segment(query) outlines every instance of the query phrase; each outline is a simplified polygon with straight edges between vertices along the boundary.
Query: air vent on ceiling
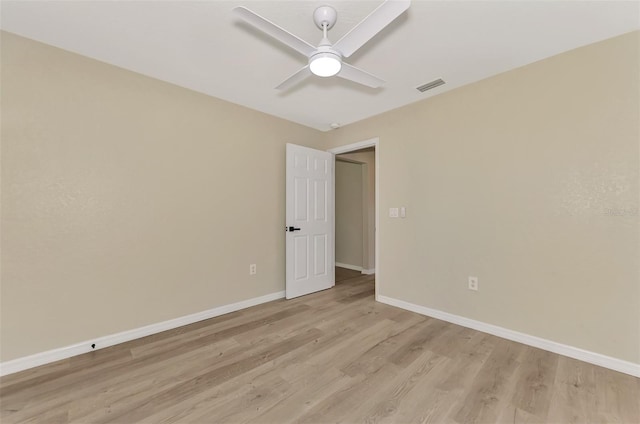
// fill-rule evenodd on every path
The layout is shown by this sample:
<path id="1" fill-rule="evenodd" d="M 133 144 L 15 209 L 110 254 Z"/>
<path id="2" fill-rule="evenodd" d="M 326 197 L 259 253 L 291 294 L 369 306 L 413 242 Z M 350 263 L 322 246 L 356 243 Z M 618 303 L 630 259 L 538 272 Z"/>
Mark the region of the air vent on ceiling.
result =
<path id="1" fill-rule="evenodd" d="M 423 92 L 430 90 L 437 87 L 445 84 L 445 81 L 441 79 L 438 79 L 422 85 L 416 88 L 418 91 Z"/>

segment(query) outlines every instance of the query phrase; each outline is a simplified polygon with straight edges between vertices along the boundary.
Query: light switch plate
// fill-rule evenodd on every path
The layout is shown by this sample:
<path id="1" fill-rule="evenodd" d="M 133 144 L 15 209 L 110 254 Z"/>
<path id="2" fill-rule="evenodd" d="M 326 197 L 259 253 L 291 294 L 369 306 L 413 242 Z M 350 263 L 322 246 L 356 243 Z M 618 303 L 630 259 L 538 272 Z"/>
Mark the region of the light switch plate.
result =
<path id="1" fill-rule="evenodd" d="M 401 218 L 405 218 L 406 216 L 406 209 L 405 207 L 401 207 L 400 210 L 400 216 Z"/>
<path id="2" fill-rule="evenodd" d="M 397 208 L 390 208 L 389 211 L 389 217 L 392 218 L 398 218 L 399 216 L 399 209 Z"/>

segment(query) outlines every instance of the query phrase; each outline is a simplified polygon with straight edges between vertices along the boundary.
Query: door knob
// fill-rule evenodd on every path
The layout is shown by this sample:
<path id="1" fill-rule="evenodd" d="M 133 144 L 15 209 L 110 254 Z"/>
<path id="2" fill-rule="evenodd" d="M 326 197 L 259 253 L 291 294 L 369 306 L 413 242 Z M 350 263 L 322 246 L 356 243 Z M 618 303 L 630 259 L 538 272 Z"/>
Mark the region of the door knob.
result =
<path id="1" fill-rule="evenodd" d="M 290 232 L 302 230 L 300 228 L 296 228 L 292 226 L 289 226 L 289 227 L 285 229 Z"/>

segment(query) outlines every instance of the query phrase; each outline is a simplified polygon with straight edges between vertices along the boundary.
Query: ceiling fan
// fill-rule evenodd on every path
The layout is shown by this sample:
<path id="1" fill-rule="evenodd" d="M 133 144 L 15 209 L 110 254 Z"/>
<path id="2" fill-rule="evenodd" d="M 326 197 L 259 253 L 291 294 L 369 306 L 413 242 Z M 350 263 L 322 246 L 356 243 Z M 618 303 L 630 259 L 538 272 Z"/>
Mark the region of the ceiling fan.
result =
<path id="1" fill-rule="evenodd" d="M 323 37 L 317 47 L 312 45 L 252 11 L 244 7 L 237 7 L 232 10 L 248 23 L 286 45 L 304 55 L 308 58 L 308 65 L 304 67 L 283 81 L 276 89 L 285 90 L 291 87 L 312 75 L 323 77 L 337 76 L 369 87 L 376 88 L 380 87 L 385 81 L 347 63 L 342 59 L 350 56 L 410 7 L 410 0 L 387 0 L 334 44 L 327 39 L 327 32 L 334 26 L 337 19 L 337 12 L 332 6 L 321 6 L 314 11 L 313 18 L 315 23 L 323 32 Z"/>

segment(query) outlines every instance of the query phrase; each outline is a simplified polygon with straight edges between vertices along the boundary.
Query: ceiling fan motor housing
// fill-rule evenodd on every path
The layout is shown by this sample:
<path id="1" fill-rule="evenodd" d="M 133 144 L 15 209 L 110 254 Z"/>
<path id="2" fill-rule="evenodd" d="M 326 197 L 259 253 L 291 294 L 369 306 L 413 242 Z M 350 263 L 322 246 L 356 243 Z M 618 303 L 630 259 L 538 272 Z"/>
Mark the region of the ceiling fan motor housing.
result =
<path id="1" fill-rule="evenodd" d="M 333 7 L 329 6 L 320 6 L 314 11 L 313 18 L 315 23 L 318 28 L 322 29 L 326 26 L 327 30 L 331 29 L 335 24 L 337 20 L 337 12 Z"/>

